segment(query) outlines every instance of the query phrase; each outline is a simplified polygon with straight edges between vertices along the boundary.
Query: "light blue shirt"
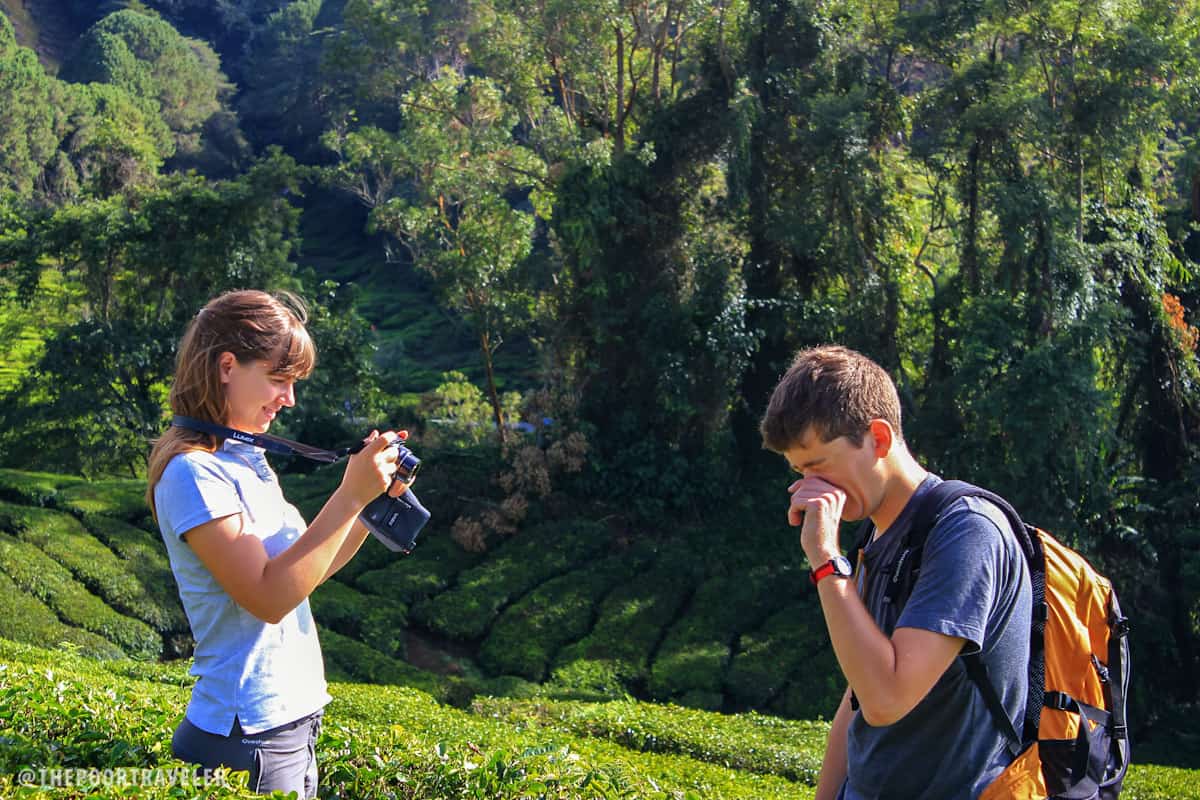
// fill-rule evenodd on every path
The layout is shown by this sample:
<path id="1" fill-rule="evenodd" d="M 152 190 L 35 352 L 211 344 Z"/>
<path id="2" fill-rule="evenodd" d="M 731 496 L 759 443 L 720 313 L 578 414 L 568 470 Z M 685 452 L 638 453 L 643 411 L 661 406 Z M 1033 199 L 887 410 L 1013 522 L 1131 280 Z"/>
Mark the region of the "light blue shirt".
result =
<path id="1" fill-rule="evenodd" d="M 182 601 L 196 644 L 191 674 L 198 677 L 185 715 L 196 727 L 213 734 L 229 735 L 236 717 L 247 734 L 261 732 L 311 714 L 329 703 L 320 645 L 307 598 L 277 624 L 265 623 L 241 607 L 226 593 L 186 542 L 185 533 L 208 521 L 241 513 L 244 533 L 260 538 L 268 556 L 273 558 L 293 544 L 308 527 L 296 508 L 284 499 L 278 480 L 260 448 L 227 439 L 217 452 L 193 451 L 177 455 L 169 462 L 155 488 L 157 516 Z"/>

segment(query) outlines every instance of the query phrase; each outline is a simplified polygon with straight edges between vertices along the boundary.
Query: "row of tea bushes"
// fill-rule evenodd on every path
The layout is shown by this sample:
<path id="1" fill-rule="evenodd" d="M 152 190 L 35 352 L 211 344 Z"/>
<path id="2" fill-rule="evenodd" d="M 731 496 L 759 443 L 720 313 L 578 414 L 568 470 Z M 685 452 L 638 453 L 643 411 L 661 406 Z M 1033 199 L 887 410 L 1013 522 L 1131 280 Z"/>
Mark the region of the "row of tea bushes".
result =
<path id="1" fill-rule="evenodd" d="M 732 653 L 733 644 L 740 633 L 755 630 L 768 614 L 799 594 L 803 587 L 797 572 L 786 570 L 772 572 L 761 566 L 751 575 L 729 575 L 710 578 L 696 591 L 686 612 L 671 628 L 658 650 L 651 668 L 648 687 L 651 696 L 659 700 L 678 700 L 688 706 L 718 709 L 724 704 L 723 681 Z"/>
<path id="2" fill-rule="evenodd" d="M 404 639 L 407 622 L 407 608 L 404 604 L 385 597 L 367 595 L 348 586 L 336 579 L 328 580 L 316 589 L 309 600 L 314 617 L 321 627 L 323 635 L 330 630 L 359 641 L 387 656 L 403 658 L 405 647 Z"/>
<path id="3" fill-rule="evenodd" d="M 828 718 L 835 712 L 845 688 L 845 683 L 829 642 L 819 605 L 813 595 L 809 595 L 775 613 L 758 629 L 741 635 L 737 653 L 731 663 L 725 679 L 725 690 L 737 707 L 769 709 L 788 717 L 801 719 Z"/>
<path id="4" fill-rule="evenodd" d="M 632 554 L 612 556 L 548 581 L 509 607 L 494 623 L 479 654 L 479 663 L 492 673 L 518 675 L 536 683 L 545 679 L 548 663 L 563 646 L 584 636 L 592 625 L 596 608 L 606 594 L 646 559 Z"/>
<path id="5" fill-rule="evenodd" d="M 682 548 L 673 548 L 659 554 L 654 566 L 616 587 L 602 602 L 591 632 L 558 652 L 551 678 L 555 683 L 595 691 L 611 697 L 644 691 L 649 672 L 650 661 L 670 624 L 674 621 L 699 579 L 700 567 Z"/>
<path id="6" fill-rule="evenodd" d="M 610 740 L 640 751 L 684 754 L 704 761 L 726 764 L 737 769 L 775 775 L 814 785 L 818 776 L 829 726 L 822 722 L 787 720 L 757 714 L 727 715 L 675 706 L 623 701 L 596 703 L 515 700 L 496 698 L 476 698 L 471 710 L 516 725 L 529 725 Z"/>
<path id="7" fill-rule="evenodd" d="M 484 556 L 463 550 L 448 535 L 424 534 L 418 538 L 416 549 L 408 556 L 401 558 L 389 553 L 384 566 L 366 570 L 353 579 L 354 585 L 368 593 L 411 604 L 425 599 L 444 591 L 455 583 L 459 574 L 479 564 Z M 350 564 L 361 559 L 359 555 Z M 340 572 L 339 578 L 346 579 Z"/>
<path id="8" fill-rule="evenodd" d="M 460 574 L 454 587 L 412 607 L 412 618 L 435 633 L 457 640 L 478 640 L 486 634 L 495 619 L 506 606 L 548 580 L 594 560 L 608 547 L 603 526 L 585 521 L 575 521 L 564 525 L 545 525 L 524 531 L 495 550 L 486 561 Z"/>
<path id="9" fill-rule="evenodd" d="M 585 798 L 808 798 L 812 789 L 775 776 L 747 773 L 680 755 L 635 751 L 611 742 L 532 727 L 515 726 L 496 719 L 443 706 L 423 692 L 405 688 L 334 684 L 318 751 L 322 774 L 321 796 L 358 800 L 381 798 Z M 0 788 L 16 789 L 21 770 L 62 767 L 96 769 L 179 767 L 169 754 L 171 733 L 186 702 L 187 689 L 174 683 L 127 678 L 107 669 L 101 662 L 0 642 L 0 718 L 14 720 L 6 731 L 8 747 L 0 749 Z M 74 797 L 75 792 L 42 790 L 41 796 Z M 153 792 L 139 796 L 166 797 L 170 794 Z M 119 793 L 101 791 L 98 796 L 119 797 Z M 217 797 L 236 796 L 232 791 L 216 793 Z"/>
<path id="10" fill-rule="evenodd" d="M 111 659 L 124 658 L 125 654 L 121 649 L 104 638 L 84 629 L 64 624 L 54 610 L 41 600 L 23 591 L 0 569 L 0 637 L 26 643 L 63 643 L 76 647 L 87 656 L 100 659 Z M 4 537 L 0 534 L 0 559 L 3 559 Z"/>
<path id="11" fill-rule="evenodd" d="M 146 623 L 151 622 L 161 625 L 160 630 L 172 624 L 164 619 L 162 607 L 130 570 L 128 564 L 88 531 L 80 520 L 64 512 L 0 503 L 0 529 L 31 545 L 68 570 L 75 578 L 115 611 Z M 143 650 L 140 641 L 131 651 L 129 639 L 122 639 L 117 642 L 132 655 L 157 657 L 161 651 L 161 640 L 156 647 L 149 644 Z M 10 572 L 19 585 L 23 582 Z"/>
<path id="12" fill-rule="evenodd" d="M 16 539 L 5 533 L 0 533 L 0 569 L 22 593 L 43 603 L 68 625 L 93 633 L 119 648 L 119 653 L 139 658 L 154 659 L 160 655 L 163 641 L 160 635 L 140 620 L 120 614 L 76 579 L 70 571 L 31 543 Z M 38 633 L 32 632 L 19 638 L 38 643 L 58 641 L 37 638 Z M 0 518 L 0 528 L 4 527 Z"/>
<path id="13" fill-rule="evenodd" d="M 159 536 L 129 523 L 100 514 L 86 514 L 82 520 L 86 528 L 120 558 L 122 566 L 136 578 L 151 602 L 143 604 L 139 617 L 162 634 L 190 633 L 188 622 L 182 607 L 165 548 Z"/>

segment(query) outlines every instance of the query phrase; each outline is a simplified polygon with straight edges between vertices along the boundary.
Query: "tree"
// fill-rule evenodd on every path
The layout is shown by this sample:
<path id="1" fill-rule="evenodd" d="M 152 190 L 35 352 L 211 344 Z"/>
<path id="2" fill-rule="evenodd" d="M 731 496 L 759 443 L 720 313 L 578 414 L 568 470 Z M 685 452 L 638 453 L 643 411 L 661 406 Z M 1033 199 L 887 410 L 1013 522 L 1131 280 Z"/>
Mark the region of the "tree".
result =
<path id="1" fill-rule="evenodd" d="M 515 205 L 526 197 L 546 211 L 539 193 L 545 182 L 544 164 L 529 150 L 513 142 L 511 132 L 517 118 L 490 80 L 464 77 L 447 68 L 437 79 L 416 87 L 403 99 L 404 119 L 402 134 L 393 135 L 372 127 L 326 138 L 344 160 L 334 174 L 341 185 L 353 190 L 371 209 L 370 226 L 393 236 L 406 248 L 413 264 L 430 275 L 443 302 L 464 318 L 473 330 L 483 359 L 488 393 L 500 441 L 504 441 L 506 425 L 493 367 L 495 350 L 502 344 L 504 335 L 528 321 L 533 300 L 531 289 L 520 281 L 516 271 L 531 249 L 536 214 Z"/>
<path id="2" fill-rule="evenodd" d="M 124 10 L 109 15 L 92 26 L 83 36 L 74 55 L 62 68 L 62 78 L 77 83 L 99 82 L 118 86 L 158 114 L 175 134 L 180 152 L 199 152 L 201 135 L 205 123 L 222 109 L 222 98 L 231 89 L 220 70 L 219 58 L 206 43 L 181 36 L 166 20 L 132 10 Z"/>
<path id="3" fill-rule="evenodd" d="M 49 335 L 44 354 L 26 381 L 3 399 L 0 415 L 6 420 L 0 445 L 7 463 L 99 473 L 116 468 L 135 471 L 145 454 L 146 442 L 161 430 L 167 381 L 173 369 L 173 346 L 190 318 L 214 293 L 243 286 L 301 289 L 288 258 L 299 212 L 285 198 L 298 191 L 303 172 L 289 159 L 277 155 L 263 161 L 236 181 L 212 183 L 194 175 L 174 176 L 150 187 L 133 187 L 123 195 L 88 200 L 59 209 L 27 212 L 22 235 L 0 238 L 0 263 L 27 300 L 34 300 L 43 270 L 56 269 L 80 291 L 67 299 L 77 308 L 77 321 Z"/>
<path id="4" fill-rule="evenodd" d="M 7 17 L 0 13 L 0 106 L 6 110 L 0 116 L 0 189 L 9 189 L 24 197 L 31 197 L 58 147 L 63 125 L 62 115 L 58 110 L 62 104 L 62 93 L 57 82 L 46 74 L 33 51 L 17 45 L 13 28 Z"/>

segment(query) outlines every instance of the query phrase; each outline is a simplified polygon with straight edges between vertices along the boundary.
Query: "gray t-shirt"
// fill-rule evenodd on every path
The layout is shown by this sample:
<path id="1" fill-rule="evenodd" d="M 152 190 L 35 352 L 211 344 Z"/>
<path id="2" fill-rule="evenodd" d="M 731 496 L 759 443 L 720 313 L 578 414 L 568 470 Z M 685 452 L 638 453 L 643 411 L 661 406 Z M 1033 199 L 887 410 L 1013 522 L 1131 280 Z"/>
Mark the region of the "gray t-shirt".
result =
<path id="1" fill-rule="evenodd" d="M 864 569 L 860 571 L 860 592 L 873 617 L 889 638 L 897 627 L 920 628 L 967 640 L 964 652 L 978 651 L 1013 723 L 1019 731 L 1025 706 L 1032 598 L 1027 566 L 1003 511 L 981 498 L 960 498 L 944 513 L 927 537 L 918 578 L 910 598 L 899 612 L 884 600 L 884 586 L 921 497 L 942 480 L 931 474 L 920 486 L 892 527 L 864 549 Z M 956 660 L 909 714 L 890 726 L 871 727 L 856 711 L 848 732 L 848 777 L 840 796 L 846 800 L 891 799 L 955 800 L 976 797 L 1011 761 L 1005 738 L 990 713 L 979 689 L 970 681 L 960 658 Z"/>

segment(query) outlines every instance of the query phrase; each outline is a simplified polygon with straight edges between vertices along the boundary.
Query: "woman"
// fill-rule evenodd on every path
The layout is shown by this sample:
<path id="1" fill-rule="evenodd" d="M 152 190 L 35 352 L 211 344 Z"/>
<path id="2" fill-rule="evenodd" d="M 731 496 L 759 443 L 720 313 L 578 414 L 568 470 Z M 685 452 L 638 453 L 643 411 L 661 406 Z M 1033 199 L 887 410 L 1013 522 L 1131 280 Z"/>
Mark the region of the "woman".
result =
<path id="1" fill-rule="evenodd" d="M 350 458 L 339 486 L 309 526 L 285 498 L 261 448 L 173 426 L 155 444 L 150 455 L 147 500 L 159 524 L 196 644 L 192 674 L 198 677 L 185 715 L 171 743 L 175 757 L 211 769 L 221 766 L 250 772 L 250 788 L 256 792 L 297 791 L 304 799 L 316 796 L 317 775 L 314 749 L 322 711 L 328 700 L 321 652 L 307 598 L 313 590 L 351 560 L 368 533 L 356 518 L 368 503 L 390 487 L 395 469 L 395 432 L 372 432 L 364 449 Z M 294 384 L 312 373 L 316 352 L 304 325 L 307 316 L 298 298 L 237 290 L 212 299 L 189 324 L 179 346 L 170 402 L 173 413 L 252 433 L 265 433 L 281 409 L 295 405 Z M 391 494 L 402 493 L 406 487 L 397 482 Z"/>

